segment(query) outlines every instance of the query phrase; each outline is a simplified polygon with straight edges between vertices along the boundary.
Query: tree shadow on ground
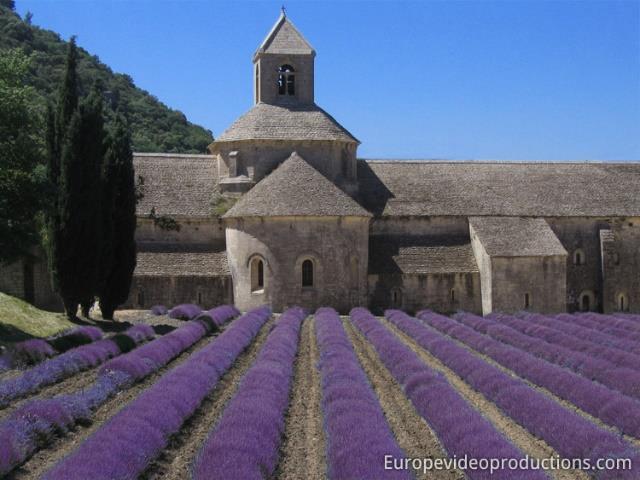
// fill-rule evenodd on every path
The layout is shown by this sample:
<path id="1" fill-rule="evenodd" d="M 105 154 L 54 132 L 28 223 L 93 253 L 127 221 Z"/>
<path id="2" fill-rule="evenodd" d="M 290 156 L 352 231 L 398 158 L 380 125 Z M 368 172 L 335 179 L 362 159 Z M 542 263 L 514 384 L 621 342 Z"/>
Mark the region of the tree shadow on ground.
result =
<path id="1" fill-rule="evenodd" d="M 158 325 L 154 325 L 152 326 L 156 335 L 164 335 L 174 330 L 175 330 L 176 327 L 169 325 L 164 324 L 160 324 Z"/>

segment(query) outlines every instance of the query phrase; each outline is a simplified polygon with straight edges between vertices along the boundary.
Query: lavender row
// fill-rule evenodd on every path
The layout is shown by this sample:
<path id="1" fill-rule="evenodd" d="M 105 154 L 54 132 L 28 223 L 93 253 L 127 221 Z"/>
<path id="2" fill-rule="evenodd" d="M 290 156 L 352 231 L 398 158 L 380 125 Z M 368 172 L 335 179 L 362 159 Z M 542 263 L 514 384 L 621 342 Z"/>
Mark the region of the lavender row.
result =
<path id="1" fill-rule="evenodd" d="M 222 418 L 208 436 L 192 464 L 192 478 L 197 479 L 223 478 L 227 480 L 258 480 L 270 477 L 274 472 L 279 456 L 279 448 L 284 430 L 284 418 L 288 405 L 293 373 L 293 366 L 297 350 L 301 324 L 306 315 L 305 311 L 297 306 L 287 310 L 280 318 L 271 332 L 250 370 L 245 374 L 236 393 L 225 409 Z"/>
<path id="2" fill-rule="evenodd" d="M 595 330 L 587 328 L 570 321 L 565 322 L 557 318 L 552 318 L 538 314 L 527 313 L 522 316 L 524 320 L 551 328 L 576 337 L 582 340 L 588 341 L 611 348 L 616 348 L 636 355 L 640 355 L 640 343 L 626 340 Z"/>
<path id="3" fill-rule="evenodd" d="M 581 326 L 591 331 L 595 331 L 612 336 L 612 337 L 629 341 L 640 342 L 640 332 L 635 330 L 630 330 L 622 328 L 616 327 L 616 323 L 617 317 L 600 315 L 596 317 L 584 314 L 558 314 L 553 317 L 562 322 Z"/>
<path id="4" fill-rule="evenodd" d="M 640 402 L 625 396 L 600 384 L 591 381 L 562 367 L 552 364 L 526 352 L 513 348 L 442 315 L 423 312 L 419 317 L 432 327 L 484 354 L 524 378 L 541 387 L 548 389 L 559 397 L 572 403 L 607 424 L 616 427 L 623 433 L 640 438 Z M 458 319 L 466 315 L 459 314 Z"/>
<path id="5" fill-rule="evenodd" d="M 26 365 L 32 365 L 78 346 L 93 342 L 102 338 L 103 333 L 99 328 L 91 326 L 83 326 L 74 328 L 59 335 L 46 339 L 32 339 L 17 343 L 4 355 L 1 363 L 3 367 L 2 369 L 15 368 Z"/>
<path id="6" fill-rule="evenodd" d="M 4 421 L 0 422 L 0 475 L 5 474 L 26 460 L 49 441 L 54 434 L 63 435 L 76 423 L 89 420 L 94 410 L 119 391 L 126 389 L 134 383 L 155 372 L 206 335 L 217 328 L 200 321 L 192 321 L 175 330 L 126 354 L 118 356 L 104 364 L 95 383 L 90 387 L 68 395 L 61 395 L 51 398 L 34 400 L 17 409 Z M 239 313 L 232 306 L 223 306 L 209 311 L 218 326 Z"/>
<path id="7" fill-rule="evenodd" d="M 326 442 L 328 477 L 333 480 L 344 479 L 360 480 L 373 479 L 406 479 L 411 477 L 407 471 L 384 469 L 384 455 L 391 455 L 395 458 L 405 458 L 404 454 L 394 438 L 378 400 L 367 378 L 360 365 L 352 345 L 335 310 L 323 307 L 316 312 L 316 336 L 320 352 L 319 366 L 322 382 L 322 404 Z"/>
<path id="8" fill-rule="evenodd" d="M 365 309 L 358 308 L 351 310 L 351 320 L 373 345 L 384 364 L 399 383 L 418 412 L 435 431 L 449 454 L 461 458 L 465 456 L 480 459 L 523 459 L 523 453 L 506 438 L 479 412 L 463 399 L 456 389 L 450 385 L 443 375 L 430 368 L 407 346 Z M 469 469 L 465 472 L 469 479 L 512 479 L 517 473 L 518 479 L 547 479 L 545 475 L 539 471 L 507 470 L 490 471 Z"/>
<path id="9" fill-rule="evenodd" d="M 145 377 L 167 363 L 209 333 L 216 331 L 229 319 L 238 315 L 239 311 L 235 307 L 226 305 L 210 310 L 198 320 L 193 320 L 160 338 L 129 353 L 111 360 L 103 365 L 101 372 L 117 371 L 126 373 L 133 381 L 137 381 Z"/>
<path id="10" fill-rule="evenodd" d="M 636 399 L 640 399 L 640 372 L 634 369 L 618 367 L 610 362 L 554 344 L 548 343 L 543 340 L 524 334 L 508 326 L 492 320 L 487 317 L 483 318 L 472 314 L 461 315 L 457 314 L 455 318 L 462 323 L 490 336 L 495 339 L 525 351 L 550 362 L 571 370 L 589 379 L 594 380 L 606 386 Z"/>
<path id="11" fill-rule="evenodd" d="M 97 480 L 136 479 L 167 445 L 170 437 L 179 431 L 186 419 L 190 417 L 208 394 L 214 389 L 220 378 L 230 367 L 241 352 L 247 348 L 271 314 L 269 307 L 262 307 L 251 311 L 237 319 L 219 336 L 206 346 L 191 355 L 185 362 L 169 371 L 159 380 L 109 420 L 67 457 L 63 459 L 45 474 L 43 478 L 61 480 L 87 478 Z"/>
<path id="12" fill-rule="evenodd" d="M 640 452 L 618 435 L 596 425 L 572 410 L 564 407 L 549 397 L 531 387 L 524 381 L 508 374 L 460 346 L 453 341 L 415 319 L 396 311 L 389 314 L 389 320 L 452 370 L 473 388 L 493 402 L 507 415 L 537 437 L 542 439 L 563 457 L 571 459 L 590 459 L 593 466 L 599 458 L 630 458 L 634 469 L 625 471 L 606 471 L 594 472 L 598 479 L 637 479 L 640 472 Z M 419 316 L 424 317 L 432 313 L 422 311 Z"/>
<path id="13" fill-rule="evenodd" d="M 168 315 L 170 318 L 184 320 L 191 320 L 197 317 L 203 310 L 197 305 L 193 304 L 181 304 L 169 310 Z"/>
<path id="14" fill-rule="evenodd" d="M 0 408 L 5 407 L 13 400 L 34 392 L 45 386 L 53 384 L 71 376 L 76 373 L 101 364 L 111 358 L 131 350 L 140 344 L 154 337 L 154 330 L 148 325 L 140 324 L 129 328 L 126 332 L 117 334 L 112 337 L 96 341 L 92 343 L 75 348 L 42 363 L 26 371 L 21 375 L 0 382 Z"/>
<path id="15" fill-rule="evenodd" d="M 593 312 L 582 312 L 575 315 L 579 318 L 585 318 L 592 321 L 599 326 L 605 325 L 622 330 L 625 330 L 631 332 L 640 333 L 640 325 L 635 321 L 625 317 L 628 315 L 616 316 L 618 315 L 601 314 Z"/>
<path id="16" fill-rule="evenodd" d="M 582 340 L 576 337 L 542 325 L 525 321 L 507 314 L 489 314 L 487 318 L 499 321 L 501 323 L 532 337 L 588 355 L 592 358 L 604 360 L 611 363 L 616 366 L 637 369 L 640 364 L 640 356 L 602 345 L 595 344 L 590 341 Z"/>

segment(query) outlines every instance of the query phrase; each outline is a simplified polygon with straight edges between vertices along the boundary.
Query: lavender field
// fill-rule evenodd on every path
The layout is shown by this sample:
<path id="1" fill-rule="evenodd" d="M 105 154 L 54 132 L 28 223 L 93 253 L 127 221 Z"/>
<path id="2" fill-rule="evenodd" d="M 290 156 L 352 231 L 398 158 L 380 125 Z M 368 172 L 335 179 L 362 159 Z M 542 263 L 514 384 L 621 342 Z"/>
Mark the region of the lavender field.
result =
<path id="1" fill-rule="evenodd" d="M 157 325 L 171 318 L 174 329 L 155 329 L 142 321 L 115 336 L 88 328 L 72 332 L 74 341 L 54 339 L 17 345 L 0 374 L 0 478 L 25 479 L 290 479 L 374 480 L 379 479 L 512 479 L 517 480 L 640 479 L 640 315 L 609 316 L 591 313 L 550 316 L 529 313 L 481 316 L 465 313 L 445 316 L 426 310 L 413 315 L 393 309 L 380 318 L 359 307 L 344 317 L 327 307 L 311 313 L 295 307 L 276 315 L 267 306 L 243 313 L 228 305 L 205 310 L 195 305 L 179 305 L 170 309 L 160 306 L 139 314 Z M 542 460 L 556 459 L 552 469 L 539 469 Z M 464 458 L 477 460 L 481 466 L 449 461 Z"/>

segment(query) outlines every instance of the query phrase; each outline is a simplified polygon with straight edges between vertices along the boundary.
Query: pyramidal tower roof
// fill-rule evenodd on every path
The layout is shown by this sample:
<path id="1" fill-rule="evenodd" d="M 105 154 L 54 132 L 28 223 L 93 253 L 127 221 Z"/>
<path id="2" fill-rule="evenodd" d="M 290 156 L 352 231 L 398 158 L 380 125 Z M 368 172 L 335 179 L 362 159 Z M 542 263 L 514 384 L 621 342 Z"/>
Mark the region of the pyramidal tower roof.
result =
<path id="1" fill-rule="evenodd" d="M 371 214 L 312 166 L 302 157 L 294 151 L 289 158 L 238 200 L 235 204 L 222 218 L 286 216 L 350 216 L 371 217 Z"/>
<path id="2" fill-rule="evenodd" d="M 255 56 L 262 54 L 297 54 L 301 55 L 308 54 L 315 55 L 314 49 L 288 18 L 283 10 L 273 27 L 256 52 Z"/>

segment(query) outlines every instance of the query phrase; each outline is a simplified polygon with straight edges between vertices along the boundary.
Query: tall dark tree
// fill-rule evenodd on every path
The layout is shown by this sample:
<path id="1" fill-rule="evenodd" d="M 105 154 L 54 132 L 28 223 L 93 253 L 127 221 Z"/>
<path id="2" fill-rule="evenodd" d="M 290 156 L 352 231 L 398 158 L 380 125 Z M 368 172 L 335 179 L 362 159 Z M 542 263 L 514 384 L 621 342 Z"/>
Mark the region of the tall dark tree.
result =
<path id="1" fill-rule="evenodd" d="M 0 6 L 2 6 L 8 8 L 13 11 L 15 11 L 15 1 L 13 0 L 0 0 Z"/>
<path id="2" fill-rule="evenodd" d="M 58 234 L 58 280 L 59 290 L 68 316 L 74 316 L 80 303 L 86 315 L 98 286 L 98 277 L 101 246 L 101 171 L 104 154 L 104 125 L 102 109 L 102 96 L 95 88 L 72 116 L 61 149 L 58 209 L 60 221 L 60 230 Z"/>
<path id="3" fill-rule="evenodd" d="M 37 228 L 35 219 L 43 203 L 41 194 L 44 174 L 42 167 L 43 147 L 39 132 L 42 126 L 41 114 L 31 104 L 33 89 L 24 85 L 25 76 L 30 64 L 30 59 L 17 49 L 0 52 L 0 262 L 9 262 L 30 254 L 31 247 L 38 243 Z"/>
<path id="4" fill-rule="evenodd" d="M 66 137 L 71 117 L 78 107 L 78 81 L 76 68 L 77 64 L 77 49 L 74 36 L 72 37 L 68 47 L 64 77 L 59 89 L 56 109 L 49 104 L 47 114 L 47 132 L 46 136 L 47 154 L 48 207 L 46 211 L 46 231 L 44 241 L 46 247 L 52 286 L 55 291 L 59 291 L 60 263 L 61 259 L 59 251 L 61 227 L 60 213 L 59 209 L 61 161 L 61 149 Z M 71 312 L 66 312 L 71 316 Z"/>
<path id="5" fill-rule="evenodd" d="M 103 201 L 102 205 L 103 225 L 103 246 L 101 260 L 101 277 L 98 295 L 103 318 L 112 319 L 116 307 L 127 300 L 136 263 L 136 249 L 135 238 L 136 218 L 135 214 L 136 204 L 136 193 L 130 131 L 124 117 L 118 113 L 115 120 L 113 129 L 109 139 L 103 172 Z"/>

